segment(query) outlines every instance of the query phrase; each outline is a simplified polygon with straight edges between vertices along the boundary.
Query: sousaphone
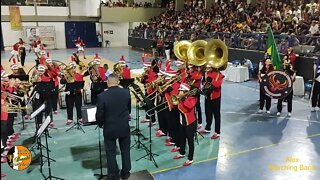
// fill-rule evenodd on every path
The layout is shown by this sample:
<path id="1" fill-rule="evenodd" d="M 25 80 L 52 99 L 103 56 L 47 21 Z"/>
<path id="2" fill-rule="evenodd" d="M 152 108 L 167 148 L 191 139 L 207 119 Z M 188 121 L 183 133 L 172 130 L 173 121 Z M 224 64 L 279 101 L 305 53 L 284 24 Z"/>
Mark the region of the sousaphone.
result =
<path id="1" fill-rule="evenodd" d="M 209 41 L 205 47 L 204 51 L 204 55 L 208 64 L 212 67 L 221 71 L 225 70 L 227 66 L 228 60 L 228 49 L 224 42 L 219 39 L 213 39 Z"/>

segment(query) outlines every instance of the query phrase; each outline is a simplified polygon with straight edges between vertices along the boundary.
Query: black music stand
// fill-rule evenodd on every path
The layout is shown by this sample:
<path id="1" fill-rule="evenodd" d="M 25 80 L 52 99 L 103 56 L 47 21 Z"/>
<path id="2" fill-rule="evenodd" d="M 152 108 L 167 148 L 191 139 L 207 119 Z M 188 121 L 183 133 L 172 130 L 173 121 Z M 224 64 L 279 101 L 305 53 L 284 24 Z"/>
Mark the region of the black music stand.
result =
<path id="1" fill-rule="evenodd" d="M 130 78 L 132 79 L 121 79 L 119 84 L 123 87 L 126 88 L 130 88 L 128 87 L 134 83 L 134 78 Z"/>
<path id="2" fill-rule="evenodd" d="M 99 135 L 98 134 L 99 144 L 99 160 L 100 170 L 100 174 L 94 174 L 94 176 L 98 176 L 98 178 L 99 180 L 102 179 L 108 175 L 103 175 L 102 166 L 102 154 L 101 141 L 101 137 L 100 128 L 98 128 L 98 133 Z M 98 127 L 98 125 L 96 126 Z"/>
<path id="3" fill-rule="evenodd" d="M 107 82 L 95 82 L 93 83 L 92 84 L 92 90 L 96 91 L 97 92 L 103 92 L 106 88 L 107 90 Z"/>
<path id="4" fill-rule="evenodd" d="M 56 179 L 65 180 L 63 179 L 58 177 L 52 176 L 51 171 L 51 167 L 50 160 L 53 160 L 50 158 L 49 151 L 50 153 L 48 146 L 48 127 L 51 121 L 50 115 L 49 117 L 48 115 L 46 119 L 38 130 L 36 136 L 39 139 L 41 139 L 41 136 L 44 132 L 46 144 L 47 156 L 43 156 L 47 158 L 48 168 L 49 175 L 45 179 L 45 180 L 50 179 Z M 41 174 L 42 172 L 42 167 L 43 163 L 42 160 L 42 156 L 41 159 Z M 41 152 L 42 154 L 42 151 Z"/>
<path id="5" fill-rule="evenodd" d="M 13 75 L 9 75 L 8 78 L 10 79 L 14 78 L 15 79 L 19 79 L 21 81 L 29 81 L 29 75 L 23 74 L 15 75 L 11 74 Z"/>
<path id="6" fill-rule="evenodd" d="M 131 134 L 136 135 L 137 135 L 138 139 L 137 137 L 136 143 L 131 146 L 131 148 L 135 147 L 137 144 L 137 149 L 140 149 L 141 147 L 141 146 L 145 149 L 147 150 L 147 148 L 140 140 L 140 136 L 144 137 L 143 138 L 143 140 L 147 140 L 147 138 L 142 134 L 140 129 L 139 126 L 140 123 L 139 122 L 140 117 L 139 113 L 140 109 L 139 106 L 140 102 L 144 102 L 143 101 L 138 95 L 135 90 L 131 90 L 131 91 L 134 95 L 136 98 L 136 119 L 135 117 L 136 123 L 136 129 L 131 132 Z"/>
<path id="7" fill-rule="evenodd" d="M 84 85 L 84 81 L 77 81 L 73 83 L 68 83 L 67 82 L 65 91 L 75 92 L 73 91 L 78 90 L 83 89 Z M 78 130 L 82 130 L 83 133 L 85 133 L 85 132 L 81 126 L 80 122 L 79 124 L 79 120 L 78 117 L 76 123 L 64 132 L 67 132 L 72 129 L 76 127 Z"/>

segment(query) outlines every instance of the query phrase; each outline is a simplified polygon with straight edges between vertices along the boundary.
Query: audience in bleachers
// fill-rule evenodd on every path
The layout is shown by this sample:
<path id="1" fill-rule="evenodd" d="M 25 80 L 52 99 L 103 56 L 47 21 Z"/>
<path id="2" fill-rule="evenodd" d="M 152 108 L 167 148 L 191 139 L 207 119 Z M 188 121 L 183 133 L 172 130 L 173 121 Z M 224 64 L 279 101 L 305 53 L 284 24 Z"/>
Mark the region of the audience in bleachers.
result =
<path id="1" fill-rule="evenodd" d="M 34 1 L 20 0 L 1 0 L 1 5 L 12 5 L 29 6 L 29 5 L 32 6 L 35 4 L 29 2 L 33 2 Z M 53 0 L 45 1 L 43 0 L 38 2 L 41 2 L 36 5 L 43 6 L 66 6 L 67 4 L 66 5 L 66 0 Z"/>
<path id="2" fill-rule="evenodd" d="M 303 0 L 265 0 L 257 1 L 257 4 L 247 4 L 245 0 L 232 0 L 234 1 L 219 0 L 212 5 L 210 10 L 205 10 L 203 0 L 186 0 L 182 11 L 174 11 L 174 9 L 170 9 L 156 17 L 150 19 L 150 21 L 146 24 L 140 24 L 135 30 L 149 32 L 149 38 L 154 38 L 159 35 L 180 34 L 183 36 L 189 32 L 188 40 L 191 34 L 201 34 L 204 32 L 223 32 L 227 33 L 240 34 L 240 38 L 243 33 L 249 34 L 256 33 L 265 33 L 269 23 L 272 27 L 273 31 L 275 35 L 285 35 L 289 36 L 293 35 L 306 36 L 319 36 L 320 32 L 320 0 L 312 0 L 305 4 Z M 316 45 L 316 39 L 310 38 L 303 42 L 310 45 Z M 292 44 L 300 44 L 299 40 L 292 38 Z M 252 42 L 256 38 L 252 37 Z M 250 41 L 246 42 L 250 45 Z M 156 29 L 156 32 L 151 32 Z"/>
<path id="3" fill-rule="evenodd" d="M 133 8 L 142 7 L 146 8 L 155 7 L 161 7 L 161 4 L 153 3 L 155 4 L 149 3 L 151 2 L 147 2 L 141 3 L 143 2 L 137 3 L 138 2 L 130 3 L 126 2 L 128 3 L 126 3 L 120 0 L 119 0 L 116 2 L 111 0 L 107 0 L 104 2 L 102 2 L 103 5 L 111 8 L 112 7 L 135 7 Z"/>

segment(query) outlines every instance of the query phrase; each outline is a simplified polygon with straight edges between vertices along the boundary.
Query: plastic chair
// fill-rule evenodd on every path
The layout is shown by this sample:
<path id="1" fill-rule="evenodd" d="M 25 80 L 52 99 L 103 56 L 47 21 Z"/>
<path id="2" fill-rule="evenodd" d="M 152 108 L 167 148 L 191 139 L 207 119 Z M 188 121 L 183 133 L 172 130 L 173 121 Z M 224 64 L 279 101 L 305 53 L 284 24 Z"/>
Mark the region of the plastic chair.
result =
<path id="1" fill-rule="evenodd" d="M 233 60 L 231 63 L 235 66 L 241 65 L 240 64 L 240 60 Z"/>
<path id="2" fill-rule="evenodd" d="M 312 90 L 313 82 L 314 81 L 310 80 L 309 81 L 305 83 L 305 89 L 304 98 L 307 92 L 309 92 L 309 100 L 310 98 L 312 91 L 311 93 Z"/>

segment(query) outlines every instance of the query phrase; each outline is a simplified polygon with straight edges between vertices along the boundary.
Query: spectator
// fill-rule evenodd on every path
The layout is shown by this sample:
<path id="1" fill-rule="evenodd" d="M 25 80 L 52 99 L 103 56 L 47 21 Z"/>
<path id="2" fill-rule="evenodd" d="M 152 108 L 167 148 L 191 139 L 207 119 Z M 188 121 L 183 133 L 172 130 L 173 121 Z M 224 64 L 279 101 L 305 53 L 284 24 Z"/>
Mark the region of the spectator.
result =
<path id="1" fill-rule="evenodd" d="M 252 62 L 251 61 L 251 60 L 244 58 L 243 58 L 241 62 L 241 65 L 245 67 L 248 67 L 249 75 L 250 78 L 254 77 L 253 76 L 254 71 Z"/>
<path id="2" fill-rule="evenodd" d="M 97 46 L 102 47 L 102 36 L 100 32 L 98 32 L 97 37 L 99 45 Z"/>
<path id="3" fill-rule="evenodd" d="M 163 47 L 164 45 L 163 38 L 164 37 L 160 36 L 157 41 L 157 49 L 158 57 L 163 57 Z"/>

